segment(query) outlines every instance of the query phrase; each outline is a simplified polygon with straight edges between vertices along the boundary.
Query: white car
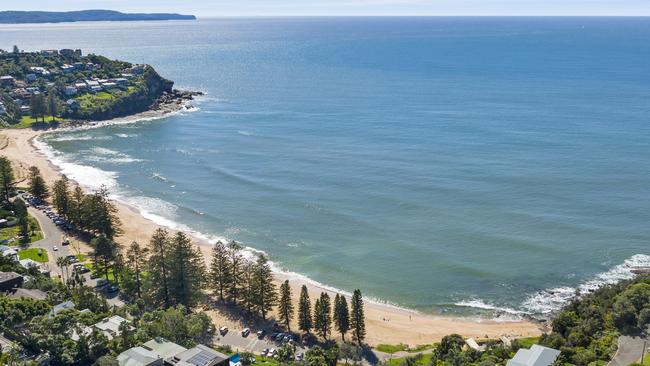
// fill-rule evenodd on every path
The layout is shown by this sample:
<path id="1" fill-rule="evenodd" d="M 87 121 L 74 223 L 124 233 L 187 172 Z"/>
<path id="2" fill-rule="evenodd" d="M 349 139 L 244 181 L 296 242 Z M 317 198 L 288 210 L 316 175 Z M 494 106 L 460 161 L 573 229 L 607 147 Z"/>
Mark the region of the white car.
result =
<path id="1" fill-rule="evenodd" d="M 273 358 L 274 357 L 276 353 L 276 349 L 275 348 L 271 348 L 268 353 L 267 356 L 271 358 Z"/>
<path id="2" fill-rule="evenodd" d="M 242 335 L 242 337 L 247 337 L 250 333 L 250 329 L 248 328 L 244 328 L 241 333 Z"/>
<path id="3" fill-rule="evenodd" d="M 58 247 L 57 246 L 53 246 L 53 251 L 58 251 Z"/>
<path id="4" fill-rule="evenodd" d="M 219 327 L 219 331 L 221 335 L 226 335 L 224 334 L 228 333 L 228 327 L 224 326 L 223 325 L 220 329 Z"/>

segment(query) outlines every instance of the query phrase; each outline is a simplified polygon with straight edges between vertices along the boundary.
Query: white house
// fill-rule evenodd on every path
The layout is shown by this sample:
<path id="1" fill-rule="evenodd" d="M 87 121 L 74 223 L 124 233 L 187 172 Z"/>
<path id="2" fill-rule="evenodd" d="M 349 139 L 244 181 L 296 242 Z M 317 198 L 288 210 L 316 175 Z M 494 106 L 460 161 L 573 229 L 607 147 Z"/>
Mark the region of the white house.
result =
<path id="1" fill-rule="evenodd" d="M 72 96 L 77 94 L 77 88 L 74 86 L 66 86 L 64 90 L 64 94 L 67 96 Z"/>
<path id="2" fill-rule="evenodd" d="M 513 358 L 508 361 L 506 366 L 550 366 L 557 358 L 560 354 L 561 351 L 538 345 L 533 345 L 530 349 L 520 348 Z"/>

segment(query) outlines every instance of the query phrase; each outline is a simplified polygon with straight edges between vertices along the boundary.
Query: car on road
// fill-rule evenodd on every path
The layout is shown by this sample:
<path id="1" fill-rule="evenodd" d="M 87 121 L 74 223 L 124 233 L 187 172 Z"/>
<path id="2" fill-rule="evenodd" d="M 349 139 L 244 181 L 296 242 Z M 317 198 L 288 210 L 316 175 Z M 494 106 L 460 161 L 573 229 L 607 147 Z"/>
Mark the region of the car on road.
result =
<path id="1" fill-rule="evenodd" d="M 90 272 L 90 269 L 89 269 L 85 266 L 83 264 L 77 263 L 73 265 L 73 272 L 83 273 L 87 273 Z"/>
<path id="2" fill-rule="evenodd" d="M 266 332 L 263 330 L 261 330 L 256 333 L 258 338 L 261 339 L 265 336 Z"/>
<path id="3" fill-rule="evenodd" d="M 58 247 L 57 246 L 53 246 L 53 251 L 58 251 Z"/>
<path id="4" fill-rule="evenodd" d="M 77 263 L 78 261 L 77 257 L 74 255 L 67 255 L 66 257 L 70 263 Z"/>
<path id="5" fill-rule="evenodd" d="M 247 337 L 250 333 L 250 329 L 248 328 L 244 328 L 241 333 L 242 335 L 242 337 Z"/>
<path id="6" fill-rule="evenodd" d="M 108 293 L 115 293 L 119 291 L 119 286 L 114 284 L 115 285 L 110 285 L 107 290 Z"/>
<path id="7" fill-rule="evenodd" d="M 275 348 L 271 348 L 267 354 L 267 356 L 272 358 L 273 357 L 276 355 L 276 350 Z"/>
<path id="8" fill-rule="evenodd" d="M 283 333 L 278 333 L 275 338 L 275 340 L 279 342 L 280 341 L 282 341 L 285 336 L 285 334 Z"/>
<path id="9" fill-rule="evenodd" d="M 62 241 L 61 245 L 64 246 L 69 245 L 70 243 L 69 239 L 66 239 Z"/>
<path id="10" fill-rule="evenodd" d="M 223 325 L 220 329 L 219 327 L 219 331 L 221 335 L 224 335 L 228 333 L 228 327 L 224 326 Z"/>

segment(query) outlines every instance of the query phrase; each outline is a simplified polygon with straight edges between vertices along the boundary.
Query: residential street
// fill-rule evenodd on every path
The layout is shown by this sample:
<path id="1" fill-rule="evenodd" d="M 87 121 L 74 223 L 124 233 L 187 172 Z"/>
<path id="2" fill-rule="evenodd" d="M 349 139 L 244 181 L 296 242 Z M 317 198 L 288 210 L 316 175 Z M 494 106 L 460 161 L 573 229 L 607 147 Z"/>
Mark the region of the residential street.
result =
<path id="1" fill-rule="evenodd" d="M 641 357 L 643 351 L 644 343 L 646 348 L 645 351 L 647 352 L 650 345 L 650 337 L 646 336 L 639 336 L 635 337 L 627 336 L 620 336 L 618 342 L 618 349 L 613 359 L 609 362 L 608 366 L 627 366 L 638 361 Z M 649 327 L 645 334 L 650 333 L 650 327 Z M 650 357 L 647 353 L 645 357 Z"/>
<path id="2" fill-rule="evenodd" d="M 61 244 L 66 234 L 48 217 L 40 210 L 30 207 L 28 209 L 29 214 L 36 218 L 43 234 L 43 239 L 31 244 L 32 248 L 42 248 L 46 250 L 48 254 L 48 263 L 43 265 L 44 269 L 49 270 L 52 277 L 57 277 L 61 278 L 62 272 L 60 267 L 56 264 L 57 258 L 80 254 L 80 250 L 76 244 L 76 240 L 70 238 L 71 244 L 65 246 Z M 105 293 L 109 305 L 121 307 L 125 303 L 118 298 L 118 293 L 111 296 Z M 95 287 L 97 283 L 97 279 L 92 279 L 89 272 L 83 275 L 86 280 L 85 284 L 91 287 Z M 68 272 L 72 272 L 71 266 Z M 56 245 L 57 251 L 53 250 Z"/>

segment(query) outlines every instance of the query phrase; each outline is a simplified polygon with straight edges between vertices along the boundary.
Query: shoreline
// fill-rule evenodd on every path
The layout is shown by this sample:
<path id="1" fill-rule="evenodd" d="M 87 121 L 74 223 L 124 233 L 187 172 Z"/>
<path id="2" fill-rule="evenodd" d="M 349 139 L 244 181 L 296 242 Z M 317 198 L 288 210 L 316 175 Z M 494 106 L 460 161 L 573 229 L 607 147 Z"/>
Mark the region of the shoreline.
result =
<path id="1" fill-rule="evenodd" d="M 365 299 L 365 308 L 367 335 L 367 343 L 374 346 L 381 343 L 390 344 L 404 343 L 413 346 L 432 343 L 451 333 L 458 333 L 467 337 L 488 338 L 498 338 L 503 335 L 514 337 L 536 336 L 541 334 L 541 325 L 528 320 L 507 320 L 479 319 L 467 317 L 424 314 L 419 311 Z M 58 129 L 36 131 L 31 129 L 3 130 L 0 134 L 8 137 L 7 146 L 0 151 L 17 165 L 16 170 L 26 169 L 33 164 L 39 168 L 48 185 L 61 176 L 61 169 L 56 165 L 35 145 L 39 136 L 56 131 Z M 178 230 L 157 224 L 144 216 L 140 209 L 118 199 L 113 200 L 117 208 L 117 213 L 122 222 L 124 234 L 115 240 L 124 247 L 134 240 L 146 244 L 156 229 L 162 227 L 172 232 Z M 313 302 L 320 292 L 326 292 L 333 296 L 335 289 L 301 275 L 274 270 L 274 277 L 278 283 L 289 278 L 295 303 L 302 285 L 307 285 Z M 95 128 L 118 123 L 132 123 L 140 121 L 160 119 L 186 109 L 186 102 L 177 104 L 176 110 L 165 109 L 148 111 L 127 117 L 97 122 L 82 127 L 66 126 L 62 128 Z M 233 318 L 231 314 L 222 313 L 217 310 L 207 311 L 217 326 L 226 325 L 235 329 L 244 327 L 239 318 Z M 211 255 L 211 244 L 207 239 L 198 237 L 194 232 L 184 230 L 189 234 L 208 262 Z M 91 249 L 86 246 L 85 251 Z M 88 191 L 87 187 L 81 187 Z"/>

